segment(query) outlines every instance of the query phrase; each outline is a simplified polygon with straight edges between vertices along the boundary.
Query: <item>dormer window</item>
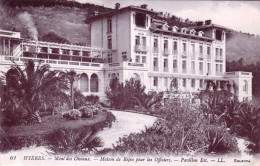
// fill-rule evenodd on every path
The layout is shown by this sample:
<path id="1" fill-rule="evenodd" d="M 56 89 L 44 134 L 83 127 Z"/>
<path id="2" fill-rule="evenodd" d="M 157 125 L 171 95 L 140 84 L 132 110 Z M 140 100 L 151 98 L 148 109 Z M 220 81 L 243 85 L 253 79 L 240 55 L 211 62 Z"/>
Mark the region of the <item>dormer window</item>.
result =
<path id="1" fill-rule="evenodd" d="M 137 13 L 133 16 L 135 16 L 135 22 L 136 26 L 144 28 L 146 27 L 146 14 L 141 13 Z"/>
<path id="2" fill-rule="evenodd" d="M 190 32 L 191 35 L 194 35 L 196 31 L 193 29 L 191 29 Z"/>
<path id="3" fill-rule="evenodd" d="M 204 32 L 200 31 L 198 32 L 198 36 L 203 36 L 204 34 Z"/>
<path id="4" fill-rule="evenodd" d="M 173 32 L 177 32 L 179 28 L 177 26 L 173 26 L 172 29 Z"/>
<path id="5" fill-rule="evenodd" d="M 181 33 L 187 33 L 187 29 L 186 28 L 182 28 L 181 31 Z"/>

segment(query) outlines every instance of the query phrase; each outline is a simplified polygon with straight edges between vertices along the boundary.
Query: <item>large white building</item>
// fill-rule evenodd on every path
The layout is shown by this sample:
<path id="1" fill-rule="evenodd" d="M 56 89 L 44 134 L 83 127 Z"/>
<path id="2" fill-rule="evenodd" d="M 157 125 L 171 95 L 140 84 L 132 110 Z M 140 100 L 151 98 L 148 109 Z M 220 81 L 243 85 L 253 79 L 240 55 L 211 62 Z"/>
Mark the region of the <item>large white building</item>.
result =
<path id="1" fill-rule="evenodd" d="M 109 84 L 109 80 L 114 77 L 118 77 L 122 82 L 133 77 L 140 80 L 146 87 L 146 91 L 165 91 L 169 89 L 171 80 L 174 78 L 178 79 L 179 88 L 182 92 L 191 93 L 196 93 L 205 88 L 205 80 L 211 80 L 215 82 L 219 85 L 221 81 L 227 81 L 236 88 L 234 90 L 240 101 L 247 100 L 252 98 L 252 74 L 248 72 L 226 72 L 226 34 L 227 28 L 214 24 L 209 20 L 200 23 L 193 27 L 169 27 L 165 21 L 154 18 L 158 13 L 147 9 L 147 5 L 138 6 L 132 6 L 121 8 L 119 4 L 116 4 L 116 9 L 111 12 L 97 15 L 87 19 L 91 25 L 91 47 L 32 41 L 21 39 L 19 33 L 0 30 L 0 63 L 2 70 L 6 71 L 11 66 L 10 58 L 14 59 L 18 62 L 27 59 L 44 60 L 44 63 L 49 63 L 54 69 L 63 70 L 68 70 L 72 69 L 81 75 L 79 80 L 75 83 L 75 87 L 86 95 L 95 94 L 105 98 L 105 89 Z"/>

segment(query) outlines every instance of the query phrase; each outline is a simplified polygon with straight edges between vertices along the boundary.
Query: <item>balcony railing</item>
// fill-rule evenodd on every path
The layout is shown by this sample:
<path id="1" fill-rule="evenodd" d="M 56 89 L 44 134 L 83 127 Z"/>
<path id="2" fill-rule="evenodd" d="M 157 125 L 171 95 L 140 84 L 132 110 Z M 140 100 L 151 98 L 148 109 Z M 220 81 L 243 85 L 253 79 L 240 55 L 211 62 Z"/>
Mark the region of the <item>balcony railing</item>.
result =
<path id="1" fill-rule="evenodd" d="M 192 60 L 195 60 L 195 54 L 191 53 L 190 56 Z"/>
<path id="2" fill-rule="evenodd" d="M 209 53 L 207 56 L 208 61 L 209 60 L 211 60 L 211 55 Z"/>
<path id="3" fill-rule="evenodd" d="M 199 71 L 200 75 L 203 75 L 203 73 L 204 75 L 203 70 L 201 70 Z"/>
<path id="4" fill-rule="evenodd" d="M 163 69 L 164 72 L 168 72 L 168 67 L 164 67 L 164 71 Z"/>
<path id="5" fill-rule="evenodd" d="M 177 68 L 173 68 L 173 73 L 177 73 L 178 71 L 178 69 Z"/>
<path id="6" fill-rule="evenodd" d="M 195 74 L 195 69 L 191 69 L 191 74 Z"/>
<path id="7" fill-rule="evenodd" d="M 157 47 L 153 47 L 153 53 L 159 53 L 159 48 Z"/>
<path id="8" fill-rule="evenodd" d="M 153 67 L 154 71 L 158 71 L 158 66 L 155 66 Z"/>
<path id="9" fill-rule="evenodd" d="M 183 56 L 187 56 L 187 51 L 183 51 L 182 54 Z"/>
<path id="10" fill-rule="evenodd" d="M 147 52 L 147 46 L 141 45 L 135 45 L 135 51 L 138 52 Z"/>
<path id="11" fill-rule="evenodd" d="M 223 60 L 223 56 L 216 56 L 216 60 Z"/>

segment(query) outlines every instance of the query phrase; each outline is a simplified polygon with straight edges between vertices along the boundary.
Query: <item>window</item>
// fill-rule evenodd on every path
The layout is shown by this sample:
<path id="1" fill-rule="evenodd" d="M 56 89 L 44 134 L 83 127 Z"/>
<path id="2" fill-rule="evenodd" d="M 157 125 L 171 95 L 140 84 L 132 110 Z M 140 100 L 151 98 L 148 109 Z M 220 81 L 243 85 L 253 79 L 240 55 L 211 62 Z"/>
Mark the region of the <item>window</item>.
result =
<path id="1" fill-rule="evenodd" d="M 135 62 L 139 63 L 140 61 L 140 56 L 136 56 Z"/>
<path id="2" fill-rule="evenodd" d="M 222 31 L 220 30 L 216 30 L 216 39 L 218 40 L 222 40 Z"/>
<path id="3" fill-rule="evenodd" d="M 110 51 L 107 55 L 108 59 L 108 63 L 112 63 L 112 53 Z"/>
<path id="4" fill-rule="evenodd" d="M 173 68 L 176 69 L 177 69 L 177 60 L 173 60 Z"/>
<path id="5" fill-rule="evenodd" d="M 186 87 L 186 79 L 183 79 L 183 87 Z"/>
<path id="6" fill-rule="evenodd" d="M 98 80 L 98 76 L 96 74 L 92 74 L 91 76 L 90 83 L 90 91 L 93 92 L 98 92 L 99 91 L 98 87 L 99 81 Z"/>
<path id="7" fill-rule="evenodd" d="M 164 40 L 164 49 L 168 49 L 168 40 Z"/>
<path id="8" fill-rule="evenodd" d="M 209 63 L 207 63 L 207 71 L 208 75 L 211 74 L 211 64 Z"/>
<path id="9" fill-rule="evenodd" d="M 112 18 L 108 18 L 107 21 L 107 33 L 112 33 Z"/>
<path id="10" fill-rule="evenodd" d="M 177 46 L 177 41 L 174 41 L 173 44 L 173 50 L 176 51 L 177 51 L 178 47 Z"/>
<path id="11" fill-rule="evenodd" d="M 187 44 L 185 43 L 183 43 L 183 52 L 187 53 L 186 52 L 187 48 Z"/>
<path id="12" fill-rule="evenodd" d="M 145 46 L 146 46 L 146 37 L 142 37 L 142 45 Z"/>
<path id="13" fill-rule="evenodd" d="M 154 77 L 154 78 L 153 82 L 154 86 L 158 86 L 158 77 Z"/>
<path id="14" fill-rule="evenodd" d="M 182 67 L 183 73 L 186 73 L 187 71 L 187 64 L 186 60 L 183 60 L 182 63 Z"/>
<path id="15" fill-rule="evenodd" d="M 108 49 L 112 49 L 112 39 L 110 37 L 108 40 Z"/>
<path id="16" fill-rule="evenodd" d="M 146 63 L 146 57 L 144 56 L 142 56 L 142 63 Z"/>
<path id="17" fill-rule="evenodd" d="M 199 62 L 199 70 L 202 71 L 203 71 L 203 62 Z"/>
<path id="18" fill-rule="evenodd" d="M 195 88 L 195 79 L 191 79 L 191 87 L 194 88 Z"/>
<path id="19" fill-rule="evenodd" d="M 218 48 L 214 49 L 216 50 L 215 53 L 216 51 L 215 55 L 216 53 L 216 58 L 219 54 L 219 49 Z"/>
<path id="20" fill-rule="evenodd" d="M 168 68 L 168 59 L 164 59 L 164 68 Z"/>
<path id="21" fill-rule="evenodd" d="M 219 66 L 220 65 L 216 64 L 216 73 L 218 76 L 219 72 Z"/>
<path id="22" fill-rule="evenodd" d="M 136 26 L 144 28 L 146 27 L 146 15 L 141 13 L 136 13 L 135 18 L 135 22 Z"/>
<path id="23" fill-rule="evenodd" d="M 222 74 L 223 70 L 223 66 L 224 65 L 220 64 L 220 74 Z"/>
<path id="24" fill-rule="evenodd" d="M 80 75 L 80 81 L 79 79 L 80 85 L 80 91 L 83 92 L 88 92 L 89 84 L 88 75 L 84 73 Z"/>
<path id="25" fill-rule="evenodd" d="M 158 48 L 158 39 L 156 38 L 154 38 L 154 48 Z"/>
<path id="26" fill-rule="evenodd" d="M 208 55 L 212 54 L 209 52 L 211 52 L 210 47 L 207 47 L 207 55 Z"/>
<path id="27" fill-rule="evenodd" d="M 140 43 L 140 36 L 136 36 L 135 40 L 135 44 L 138 45 L 140 45 L 141 41 Z"/>
<path id="28" fill-rule="evenodd" d="M 200 88 L 203 88 L 203 80 L 200 80 L 199 84 Z"/>
<path id="29" fill-rule="evenodd" d="M 221 50 L 220 48 L 219 51 L 220 58 L 222 58 L 223 52 L 222 48 Z"/>
<path id="30" fill-rule="evenodd" d="M 194 56 L 195 54 L 195 44 L 191 44 L 191 55 Z"/>
<path id="31" fill-rule="evenodd" d="M 243 90 L 244 92 L 248 92 L 248 84 L 247 80 L 244 80 L 243 83 Z"/>
<path id="32" fill-rule="evenodd" d="M 193 61 L 191 61 L 191 73 L 194 74 L 195 74 L 195 62 Z"/>
<path id="33" fill-rule="evenodd" d="M 203 46 L 201 45 L 200 44 L 199 49 L 200 56 L 203 56 Z"/>
<path id="34" fill-rule="evenodd" d="M 153 64 L 154 68 L 154 71 L 158 71 L 158 58 L 154 58 Z"/>

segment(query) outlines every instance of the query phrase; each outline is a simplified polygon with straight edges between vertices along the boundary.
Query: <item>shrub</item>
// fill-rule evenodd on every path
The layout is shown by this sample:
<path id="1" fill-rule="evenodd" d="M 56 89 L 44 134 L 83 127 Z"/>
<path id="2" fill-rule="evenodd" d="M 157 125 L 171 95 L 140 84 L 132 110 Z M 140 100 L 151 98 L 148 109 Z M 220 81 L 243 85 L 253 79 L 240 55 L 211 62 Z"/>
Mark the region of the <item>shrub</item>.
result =
<path id="1" fill-rule="evenodd" d="M 86 101 L 90 102 L 95 103 L 99 102 L 99 96 L 95 95 L 88 95 L 90 96 L 86 96 Z"/>
<path id="2" fill-rule="evenodd" d="M 82 117 L 83 118 L 89 118 L 93 117 L 93 112 L 91 108 L 87 106 L 82 106 L 84 107 L 79 108 L 80 113 L 81 111 Z"/>
<path id="3" fill-rule="evenodd" d="M 81 116 L 81 112 L 80 111 L 76 109 L 72 109 L 72 110 L 67 111 L 63 113 L 62 114 L 63 117 L 67 119 L 76 120 L 78 120 Z"/>
<path id="4" fill-rule="evenodd" d="M 180 101 L 174 99 L 175 105 L 170 104 L 166 104 L 164 109 L 160 109 L 160 115 L 158 114 L 160 118 L 154 123 L 152 127 L 146 128 L 146 130 L 140 133 L 133 133 L 120 139 L 114 147 L 115 151 L 124 153 L 127 152 L 148 155 L 164 154 L 177 155 L 187 154 L 214 153 L 220 154 L 232 152 L 238 152 L 236 145 L 236 141 L 233 136 L 228 133 L 224 127 L 216 125 L 210 125 L 209 121 L 205 118 L 197 108 L 194 108 L 185 101 L 180 100 Z"/>

